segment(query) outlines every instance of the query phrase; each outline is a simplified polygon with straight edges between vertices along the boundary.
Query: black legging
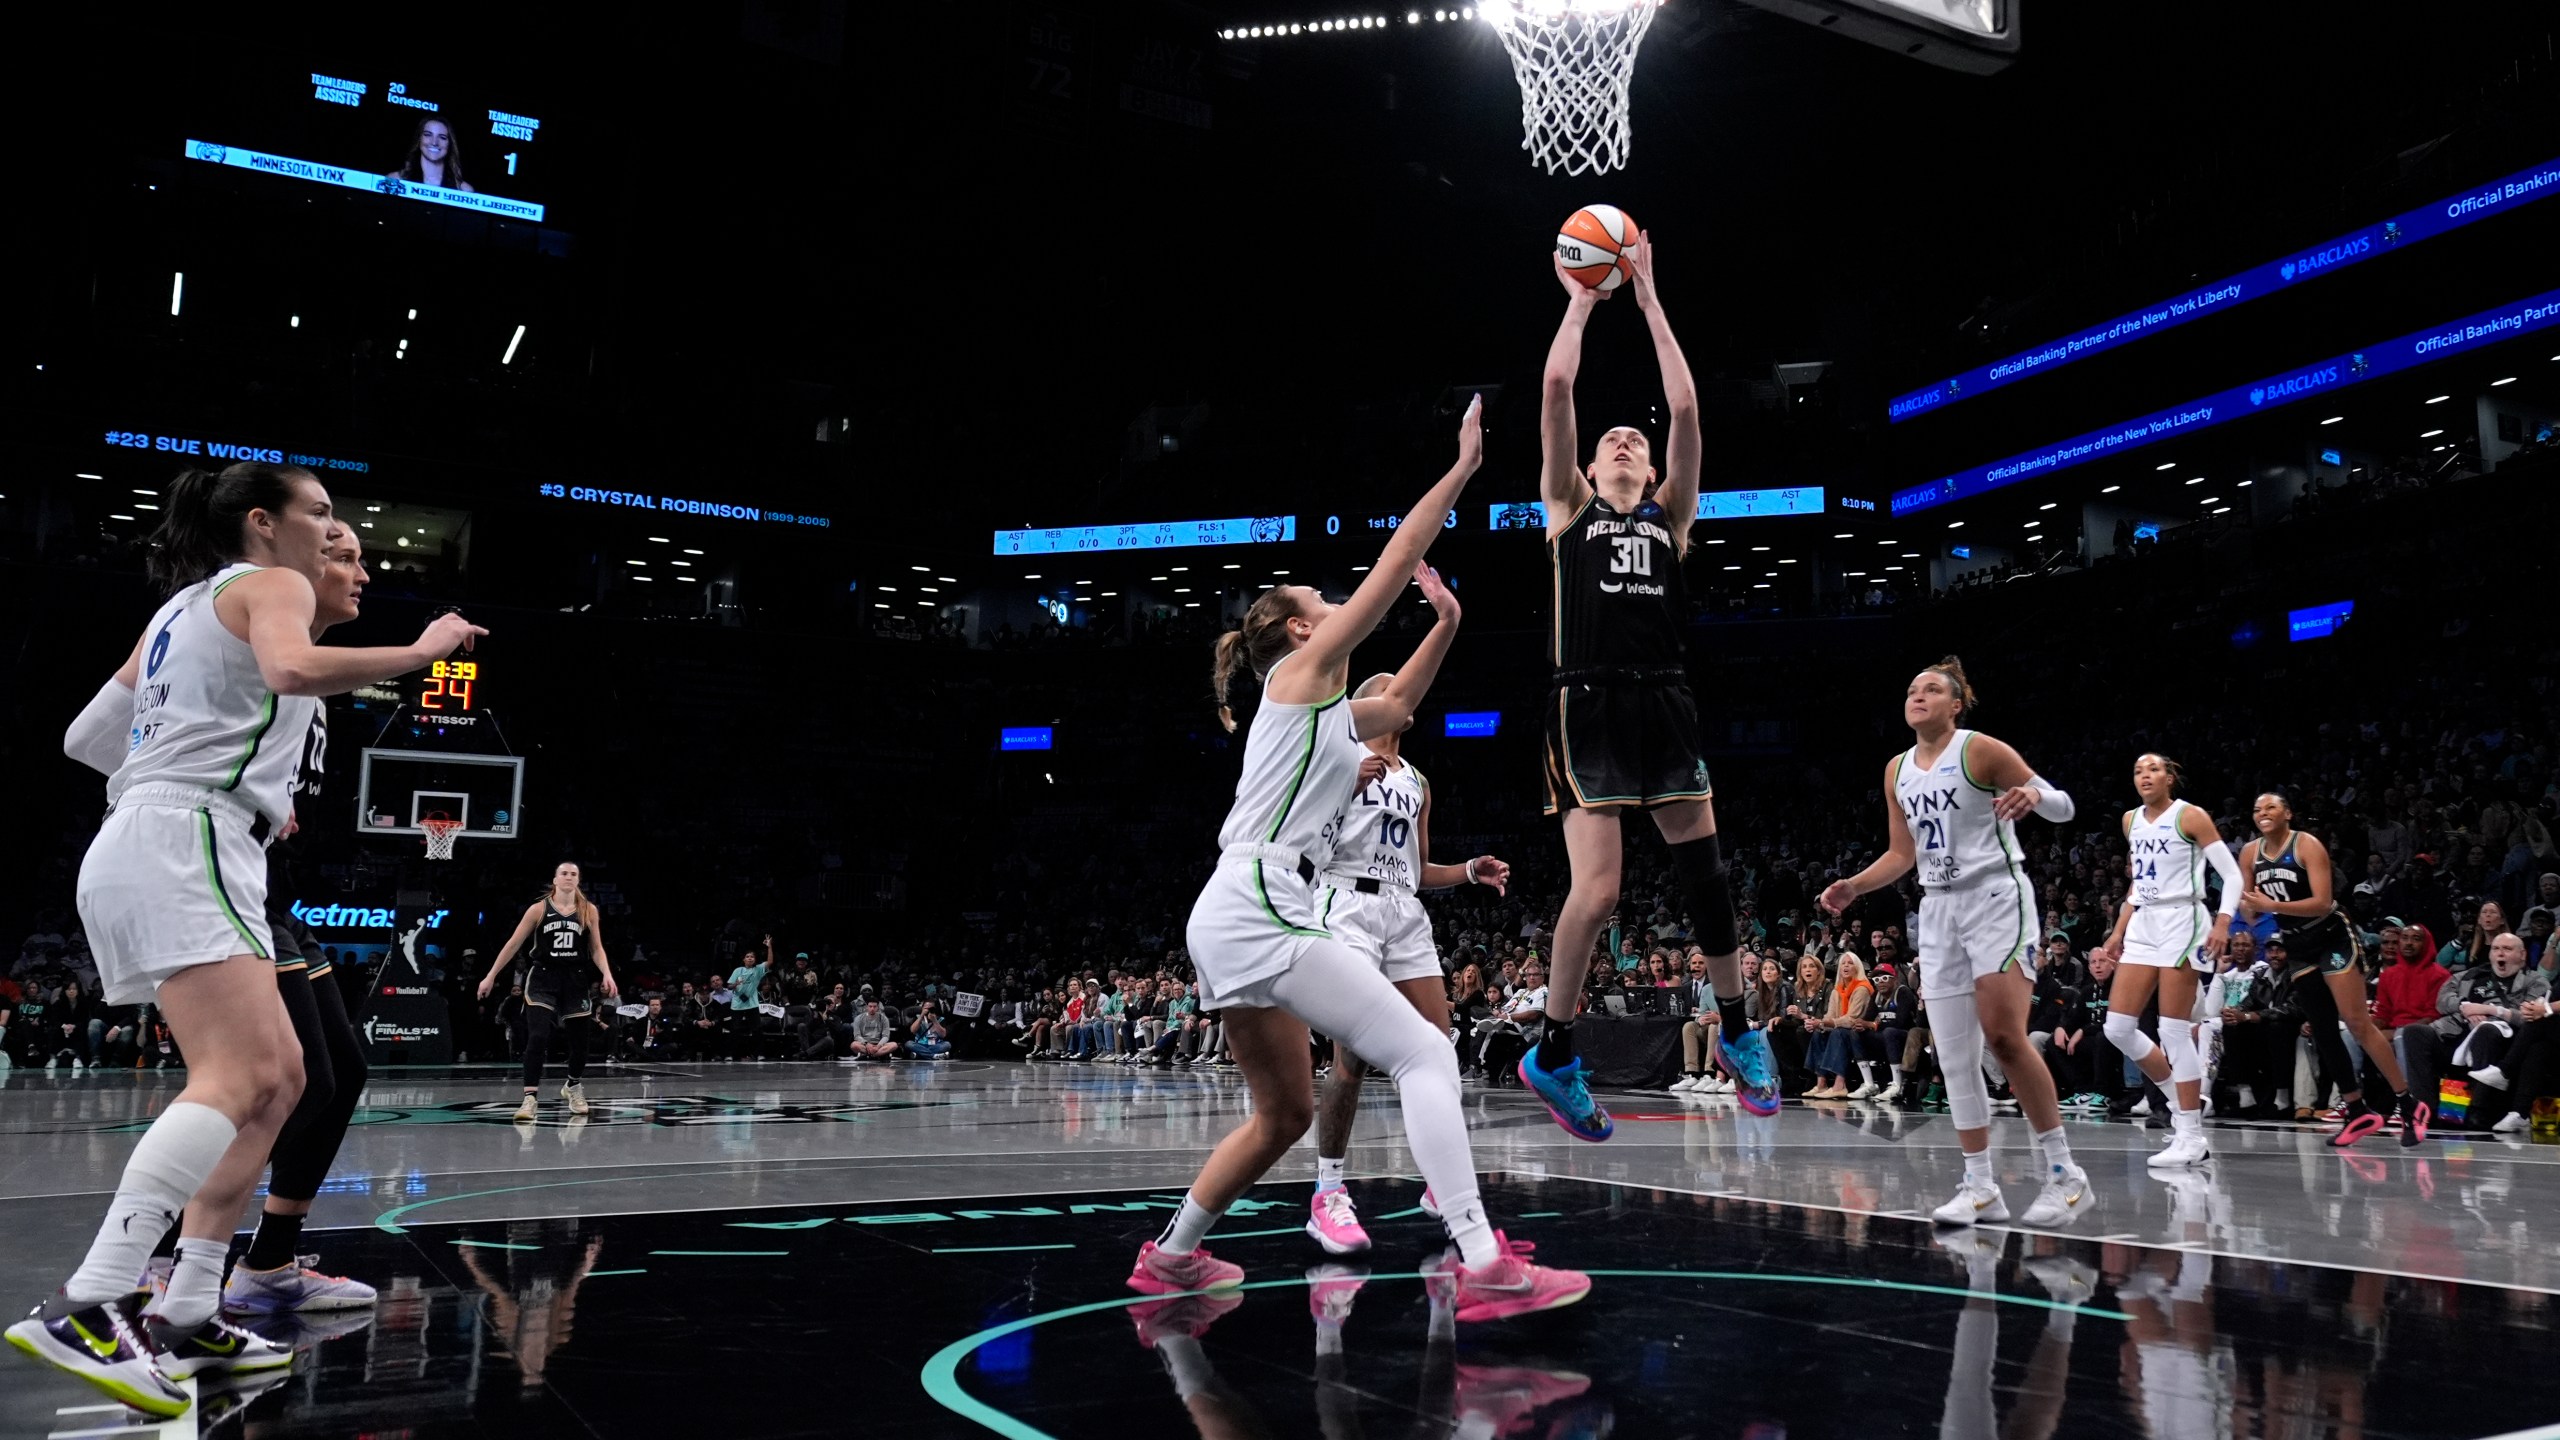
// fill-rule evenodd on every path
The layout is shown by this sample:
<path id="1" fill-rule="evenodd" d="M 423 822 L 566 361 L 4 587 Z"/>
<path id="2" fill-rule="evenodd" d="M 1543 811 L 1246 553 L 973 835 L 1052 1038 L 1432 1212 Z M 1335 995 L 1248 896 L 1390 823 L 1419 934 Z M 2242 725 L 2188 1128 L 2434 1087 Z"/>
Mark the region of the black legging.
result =
<path id="1" fill-rule="evenodd" d="M 347 1017 L 340 987 L 332 975 L 315 979 L 303 970 L 278 973 L 277 988 L 301 1045 L 305 1075 L 303 1094 L 275 1141 L 270 1157 L 270 1194 L 278 1199 L 313 1201 L 341 1145 L 369 1074 L 357 1033 Z"/>
<path id="2" fill-rule="evenodd" d="M 2320 968 L 2314 967 L 2290 981 L 2295 996 L 2309 1025 L 2323 1096 L 2327 1086 L 2335 1084 L 2343 1094 L 2361 1092 L 2361 1078 L 2346 1047 L 2342 1033 L 2342 1019 L 2326 975 Z M 2318 1097 L 2297 1097 L 2298 1103 L 2314 1104 Z"/>
<path id="3" fill-rule="evenodd" d="M 2520 1023 L 2498 1064 L 2510 1081 L 2504 1096 L 2505 1108 L 2530 1115 L 2534 1100 L 2553 1091 L 2560 1080 L 2560 1014 L 2538 1020 Z M 2475 1101 L 2490 1087 L 2475 1085 L 2472 1091 Z"/>
<path id="4" fill-rule="evenodd" d="M 565 1046 L 565 1067 L 568 1080 L 577 1081 L 582 1079 L 594 1026 L 590 1016 L 559 1017 L 549 1006 L 527 1004 L 525 1011 L 526 1038 L 523 1062 L 523 1087 L 528 1090 L 538 1090 L 555 1029 L 560 1035 Z"/>

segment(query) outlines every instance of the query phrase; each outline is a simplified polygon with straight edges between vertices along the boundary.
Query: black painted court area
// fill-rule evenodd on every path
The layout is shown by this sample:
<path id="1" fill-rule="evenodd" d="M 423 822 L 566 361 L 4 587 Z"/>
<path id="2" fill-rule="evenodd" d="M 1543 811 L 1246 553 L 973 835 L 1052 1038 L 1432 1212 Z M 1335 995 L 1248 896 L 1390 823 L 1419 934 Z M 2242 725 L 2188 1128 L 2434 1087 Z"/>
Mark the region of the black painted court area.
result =
<path id="1" fill-rule="evenodd" d="M 375 1278 L 385 1295 L 373 1325 L 327 1342 L 238 1418 L 266 1436 L 1010 1435 L 1015 1437 L 1442 1436 L 2180 1435 L 2488 1436 L 2551 1421 L 2560 1388 L 2534 1374 L 2553 1352 L 2553 1296 L 2011 1232 L 1985 1232 L 1980 1251 L 1942 1246 L 1926 1223 L 1511 1175 L 1489 1180 L 1490 1201 L 1545 1258 L 1605 1273 L 1583 1305 L 1430 1340 L 1418 1263 L 1443 1243 L 1411 1180 L 1354 1184 L 1377 1241 L 1369 1278 L 1351 1297 L 1339 1355 L 1320 1359 L 1307 1272 L 1325 1259 L 1302 1234 L 1304 1186 L 1267 1186 L 1227 1219 L 1213 1249 L 1247 1266 L 1249 1288 L 1228 1299 L 1136 1307 L 1122 1283 L 1136 1245 L 1160 1228 L 1173 1193 L 1111 1192 L 906 1205 L 667 1214 L 326 1232 L 329 1267 Z M 1195 1390 L 1186 1406 L 1171 1377 L 1178 1357 Z M 2390 1372 L 2370 1373 L 2387 1330 Z"/>

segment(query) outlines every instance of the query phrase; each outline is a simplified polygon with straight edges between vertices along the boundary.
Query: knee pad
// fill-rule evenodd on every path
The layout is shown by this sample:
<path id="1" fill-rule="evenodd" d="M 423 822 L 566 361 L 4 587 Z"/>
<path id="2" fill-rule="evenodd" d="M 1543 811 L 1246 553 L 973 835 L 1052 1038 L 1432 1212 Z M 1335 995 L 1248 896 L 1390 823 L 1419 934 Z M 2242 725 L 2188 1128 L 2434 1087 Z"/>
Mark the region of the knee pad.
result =
<path id="1" fill-rule="evenodd" d="M 2103 1025 L 2103 1032 L 2112 1045 L 2127 1059 L 2138 1063 L 2158 1046 L 2140 1030 L 2138 1015 L 2122 1011 L 2110 1011 Z"/>
<path id="2" fill-rule="evenodd" d="M 1670 846 L 1692 912 L 1690 919 L 1700 948 L 1711 957 L 1730 954 L 1738 950 L 1738 932 L 1728 876 L 1717 835 L 1711 834 Z"/>
<path id="3" fill-rule="evenodd" d="M 1989 1096 L 1983 1068 L 1984 1048 L 1978 1013 L 1971 995 L 1929 1001 L 1932 1044 L 1936 1051 L 1953 1121 L 1959 1130 L 1980 1130 L 1990 1126 Z"/>
<path id="4" fill-rule="evenodd" d="M 2172 1083 L 2203 1080 L 2202 1060 L 2196 1044 L 2195 1028 L 2192 1022 L 2172 1018 L 2163 1020 L 2161 1047 L 2169 1060 Z"/>

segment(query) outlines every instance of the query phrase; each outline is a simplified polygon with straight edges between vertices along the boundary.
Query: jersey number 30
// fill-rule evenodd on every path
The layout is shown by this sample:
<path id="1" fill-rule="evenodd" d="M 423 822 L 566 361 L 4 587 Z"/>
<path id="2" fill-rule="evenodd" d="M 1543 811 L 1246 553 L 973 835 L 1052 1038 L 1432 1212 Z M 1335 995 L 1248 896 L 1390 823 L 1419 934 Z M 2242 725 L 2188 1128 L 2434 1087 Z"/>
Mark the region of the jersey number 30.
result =
<path id="1" fill-rule="evenodd" d="M 1615 552 L 1610 563 L 1611 573 L 1651 575 L 1651 541 L 1642 537 L 1621 537 L 1611 540 Z"/>

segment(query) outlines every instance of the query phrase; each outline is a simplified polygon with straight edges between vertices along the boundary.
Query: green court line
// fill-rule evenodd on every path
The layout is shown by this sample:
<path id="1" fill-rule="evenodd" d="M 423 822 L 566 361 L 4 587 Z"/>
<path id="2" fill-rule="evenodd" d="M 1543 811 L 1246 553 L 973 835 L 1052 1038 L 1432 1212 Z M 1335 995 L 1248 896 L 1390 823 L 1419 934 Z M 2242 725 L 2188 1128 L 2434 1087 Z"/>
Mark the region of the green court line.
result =
<path id="1" fill-rule="evenodd" d="M 1205 1239 L 1219 1241 L 1266 1237 L 1270 1236 L 1303 1234 L 1306 1227 L 1302 1225 L 1274 1229 L 1244 1232 L 1215 1233 Z"/>
<path id="2" fill-rule="evenodd" d="M 456 1246 L 476 1248 L 489 1248 L 514 1251 L 537 1251 L 543 1247 L 536 1245 L 457 1239 L 452 1242 Z"/>
<path id="3" fill-rule="evenodd" d="M 597 1270 L 587 1272 L 587 1278 L 642 1274 L 648 1273 L 645 1268 L 633 1268 L 631 1269 Z"/>
<path id="4" fill-rule="evenodd" d="M 1404 1210 L 1381 1215 L 1375 1218 L 1380 1221 L 1393 1220 L 1428 1214 L 1421 1206 L 1417 1205 Z"/>
<path id="5" fill-rule="evenodd" d="M 1515 1218 L 1521 1219 L 1548 1218 L 1560 1218 L 1564 1212 L 1548 1211 L 1550 1212 L 1527 1212 Z"/>
<path id="6" fill-rule="evenodd" d="M 927 1361 L 918 1378 L 926 1391 L 941 1406 L 1009 1440 L 1059 1440 L 1053 1435 L 970 1396 L 958 1381 L 959 1363 L 987 1343 L 1054 1321 L 1178 1297 L 1136 1295 L 1063 1308 L 991 1327 L 947 1344 Z M 1783 1273 L 1657 1270 L 1590 1270 L 1590 1276 L 1613 1278 L 1662 1278 L 1694 1280 L 1831 1285 L 1990 1300 L 2123 1322 L 2132 1318 L 2120 1312 L 2027 1297 L 1953 1287 L 1856 1277 L 1820 1276 Z M 1306 1277 L 1248 1282 L 1231 1290 L 1179 1292 L 1184 1296 L 1306 1286 Z M 1419 1273 L 1369 1275 L 1371 1281 L 1421 1279 Z"/>
<path id="7" fill-rule="evenodd" d="M 941 1247 L 933 1249 L 931 1253 L 941 1254 L 964 1253 L 981 1253 L 1073 1249 L 1078 1247 L 1067 1243 L 975 1247 Z"/>
<path id="8" fill-rule="evenodd" d="M 778 1257 L 787 1256 L 788 1250 L 688 1250 L 662 1249 L 648 1252 L 653 1256 L 727 1257 L 732 1256 L 757 1257 Z"/>

